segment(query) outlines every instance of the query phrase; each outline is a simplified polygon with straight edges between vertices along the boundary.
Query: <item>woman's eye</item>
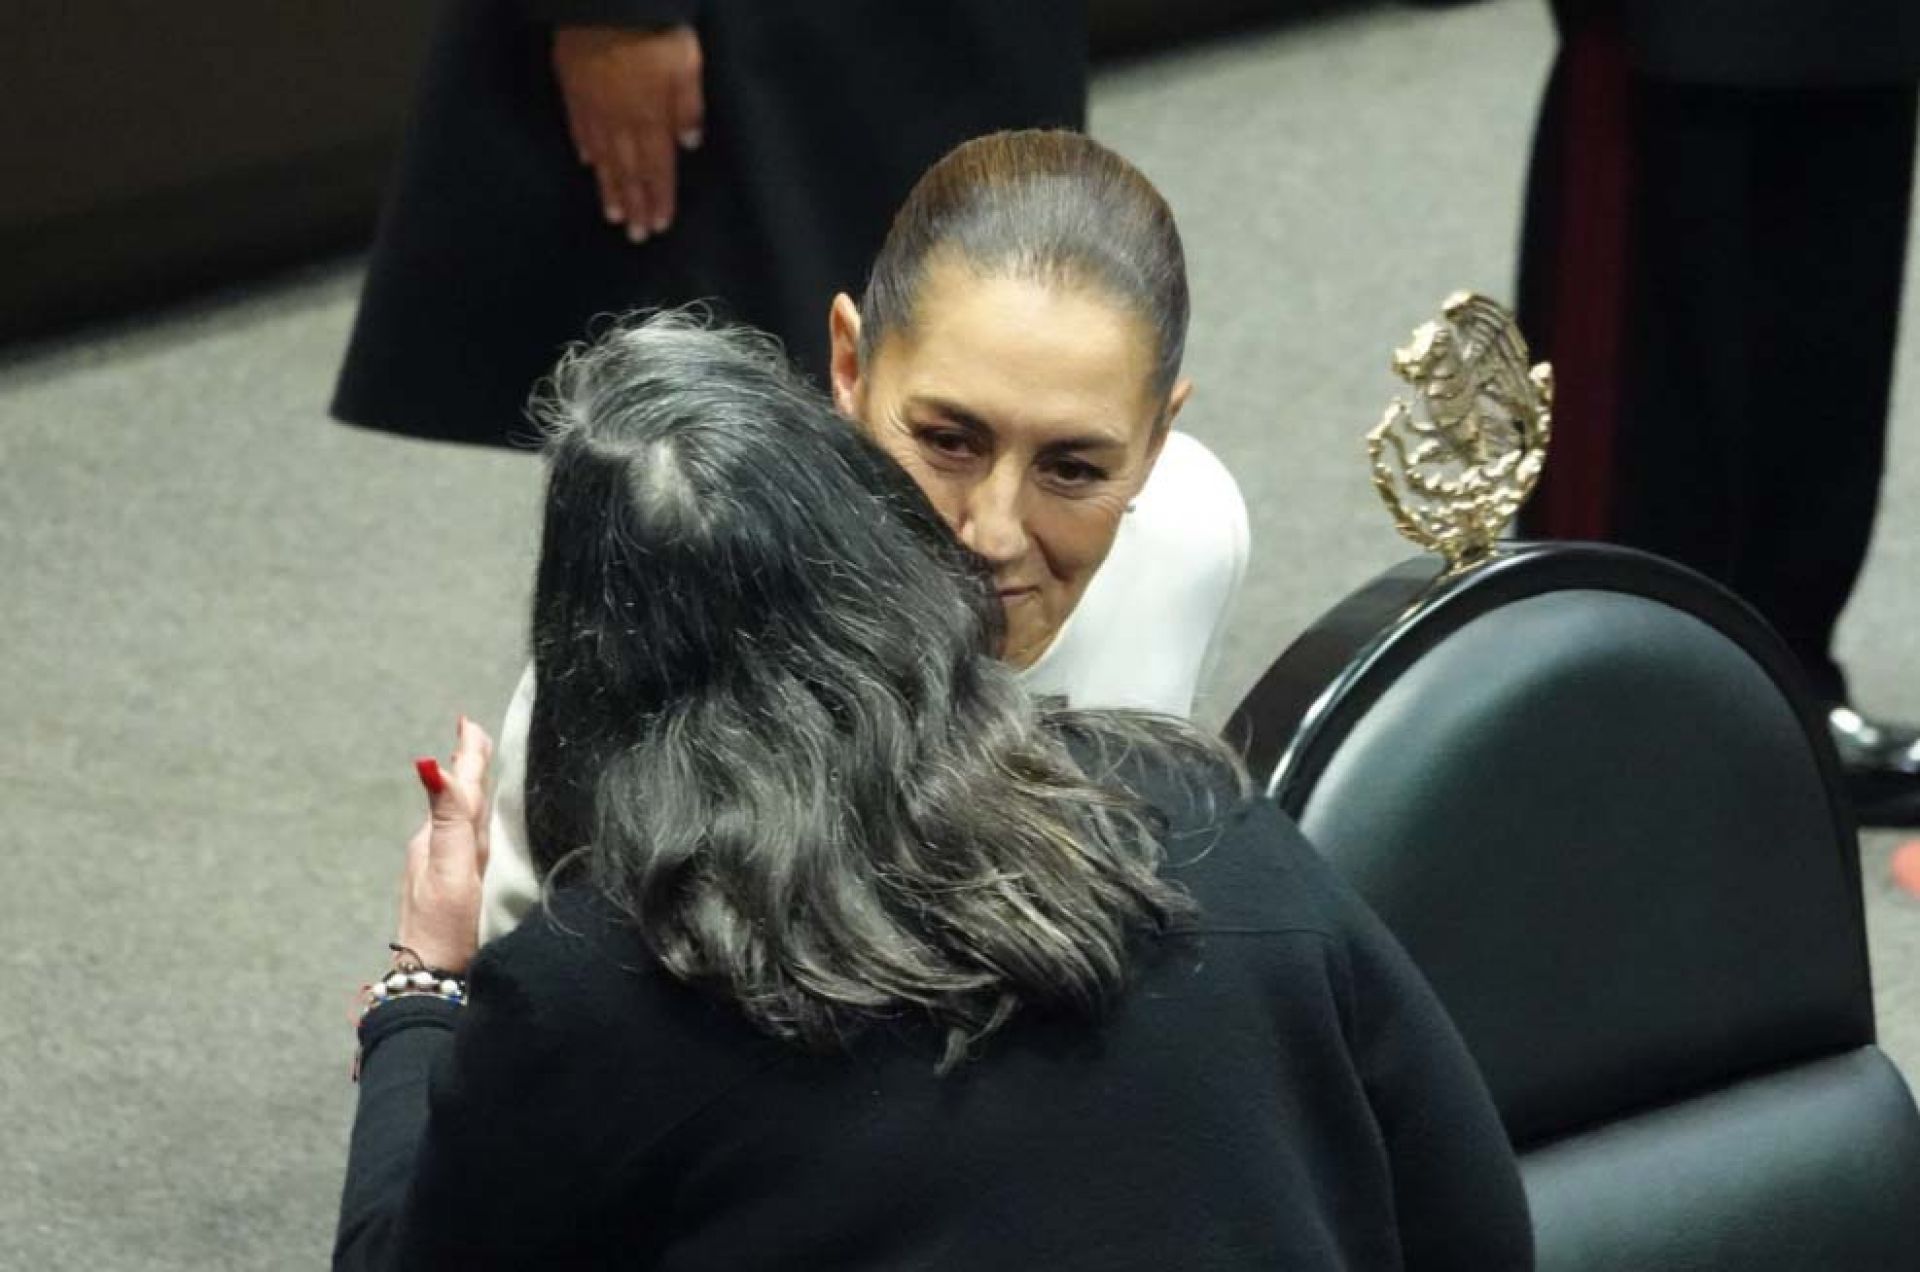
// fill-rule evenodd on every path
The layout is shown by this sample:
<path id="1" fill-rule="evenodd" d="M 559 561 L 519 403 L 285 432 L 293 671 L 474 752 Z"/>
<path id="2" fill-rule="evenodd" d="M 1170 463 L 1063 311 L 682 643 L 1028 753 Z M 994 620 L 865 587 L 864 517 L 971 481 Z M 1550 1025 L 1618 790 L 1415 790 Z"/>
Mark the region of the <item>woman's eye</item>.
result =
<path id="1" fill-rule="evenodd" d="M 1083 460 L 1071 459 L 1061 459 L 1053 462 L 1049 469 L 1050 475 L 1061 484 L 1071 486 L 1089 485 L 1105 480 L 1107 476 L 1105 470 Z"/>
<path id="2" fill-rule="evenodd" d="M 965 433 L 953 430 L 927 429 L 920 432 L 919 439 L 924 446 L 941 455 L 955 458 L 970 457 L 974 451 L 973 439 Z"/>

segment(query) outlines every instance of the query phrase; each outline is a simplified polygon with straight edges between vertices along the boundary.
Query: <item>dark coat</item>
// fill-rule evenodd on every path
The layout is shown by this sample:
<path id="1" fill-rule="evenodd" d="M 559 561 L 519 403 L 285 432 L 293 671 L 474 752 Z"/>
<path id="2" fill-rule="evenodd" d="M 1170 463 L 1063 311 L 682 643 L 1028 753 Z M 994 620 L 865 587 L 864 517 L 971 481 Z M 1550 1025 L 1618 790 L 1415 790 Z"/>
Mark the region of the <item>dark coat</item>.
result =
<path id="1" fill-rule="evenodd" d="M 1523 1272 L 1533 1266 L 1527 1204 L 1499 1116 L 1459 1037 L 1406 954 L 1267 799 L 1211 806 L 1188 795 L 1154 800 L 1171 818 L 1169 867 L 1201 906 L 1195 933 L 1141 952 L 1129 991 L 1102 1027 L 1024 1012 L 954 1075 L 937 1077 L 938 1039 L 907 1018 L 862 1034 L 846 1055 L 807 1055 L 757 1034 L 734 1009 L 670 979 L 608 904 L 570 890 L 479 955 L 464 1018 L 440 1000 L 403 999 L 366 1017 L 360 1098 L 335 1254 L 335 1269 L 808 1269 L 1295 1270 L 1407 1268 L 1408 1272 Z"/>
<path id="2" fill-rule="evenodd" d="M 1632 59 L 1639 70 L 1671 82 L 1762 88 L 1779 87 L 1892 85 L 1920 81 L 1920 4 L 1912 0 L 1552 0 L 1563 31 L 1612 11 L 1619 19 Z"/>
<path id="3" fill-rule="evenodd" d="M 333 409 L 342 420 L 423 436 L 498 444 L 529 436 L 523 405 L 565 344 L 585 337 L 595 315 L 712 298 L 722 312 L 774 332 L 816 376 L 825 370 L 827 309 L 836 290 L 858 293 L 893 213 L 922 171 L 960 140 L 1006 127 L 1083 125 L 1086 98 L 1085 5 L 1074 0 L 469 0 L 447 0 L 425 66 L 406 145 L 389 196 Z M 592 173 L 576 161 L 549 56 L 553 23 L 661 24 L 692 20 L 703 42 L 707 112 L 705 146 L 680 158 L 681 202 L 673 229 L 639 247 L 603 221 Z"/>

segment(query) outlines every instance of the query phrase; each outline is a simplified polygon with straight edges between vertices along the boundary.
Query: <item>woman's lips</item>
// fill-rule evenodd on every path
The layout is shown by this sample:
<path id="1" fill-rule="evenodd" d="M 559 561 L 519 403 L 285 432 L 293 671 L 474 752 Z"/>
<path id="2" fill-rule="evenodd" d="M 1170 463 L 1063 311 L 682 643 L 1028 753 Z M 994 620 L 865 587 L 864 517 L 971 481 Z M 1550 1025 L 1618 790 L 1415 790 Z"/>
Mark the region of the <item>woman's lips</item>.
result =
<path id="1" fill-rule="evenodd" d="M 1009 603 L 1032 595 L 1038 592 L 1037 586 L 1031 585 L 1012 587 L 1002 587 L 997 589 L 997 595 L 1003 603 Z"/>

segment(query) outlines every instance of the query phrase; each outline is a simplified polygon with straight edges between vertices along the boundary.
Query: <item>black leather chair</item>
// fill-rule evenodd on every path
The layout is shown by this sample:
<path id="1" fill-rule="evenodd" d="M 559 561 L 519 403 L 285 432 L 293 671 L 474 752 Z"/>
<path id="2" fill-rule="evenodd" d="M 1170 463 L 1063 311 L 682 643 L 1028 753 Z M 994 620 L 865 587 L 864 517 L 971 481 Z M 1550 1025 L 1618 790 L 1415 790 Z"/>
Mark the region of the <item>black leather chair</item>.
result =
<path id="1" fill-rule="evenodd" d="M 1857 843 L 1825 728 L 1782 645 L 1749 609 L 1710 582 L 1651 556 L 1594 545 L 1531 545 L 1452 579 L 1429 557 L 1388 572 L 1332 611 L 1285 653 L 1241 706 L 1231 726 L 1273 794 L 1375 907 L 1427 973 L 1483 1068 L 1522 1161 L 1544 1270 L 1920 1269 L 1920 1120 L 1905 1082 L 1875 1044 Z"/>

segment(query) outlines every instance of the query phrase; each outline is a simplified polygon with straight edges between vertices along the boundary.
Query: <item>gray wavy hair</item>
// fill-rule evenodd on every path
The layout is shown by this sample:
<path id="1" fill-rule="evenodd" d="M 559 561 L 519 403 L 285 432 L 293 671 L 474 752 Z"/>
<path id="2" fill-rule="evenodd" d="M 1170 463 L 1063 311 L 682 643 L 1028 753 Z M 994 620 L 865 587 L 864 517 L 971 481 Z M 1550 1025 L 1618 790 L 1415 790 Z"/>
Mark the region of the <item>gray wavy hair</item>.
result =
<path id="1" fill-rule="evenodd" d="M 670 312 L 621 325 L 565 358 L 538 402 L 551 467 L 532 625 L 537 685 L 526 794 L 536 860 L 551 882 L 577 872 L 615 904 L 673 976 L 728 998 L 765 1032 L 815 1048 L 836 1047 L 874 1019 L 920 1012 L 944 1032 L 943 1071 L 1022 1009 L 1097 1017 L 1125 983 L 1133 938 L 1174 928 L 1193 911 L 1189 897 L 1161 876 L 1160 820 L 1114 773 L 1137 762 L 1244 790 L 1244 774 L 1226 748 L 1179 721 L 1136 715 L 1043 711 L 995 658 L 1001 613 L 984 568 L 961 547 L 906 474 L 798 380 L 770 339 Z"/>

